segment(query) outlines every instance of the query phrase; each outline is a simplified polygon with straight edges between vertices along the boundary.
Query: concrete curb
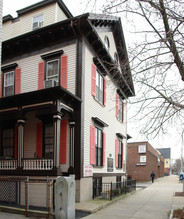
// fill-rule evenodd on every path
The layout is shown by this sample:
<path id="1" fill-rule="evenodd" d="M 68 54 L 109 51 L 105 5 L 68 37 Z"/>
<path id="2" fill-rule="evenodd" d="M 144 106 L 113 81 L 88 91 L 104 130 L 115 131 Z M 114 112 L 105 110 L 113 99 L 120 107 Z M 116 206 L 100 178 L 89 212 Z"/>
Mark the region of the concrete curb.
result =
<path id="1" fill-rule="evenodd" d="M 173 210 L 171 210 L 170 213 L 169 219 L 173 219 Z"/>

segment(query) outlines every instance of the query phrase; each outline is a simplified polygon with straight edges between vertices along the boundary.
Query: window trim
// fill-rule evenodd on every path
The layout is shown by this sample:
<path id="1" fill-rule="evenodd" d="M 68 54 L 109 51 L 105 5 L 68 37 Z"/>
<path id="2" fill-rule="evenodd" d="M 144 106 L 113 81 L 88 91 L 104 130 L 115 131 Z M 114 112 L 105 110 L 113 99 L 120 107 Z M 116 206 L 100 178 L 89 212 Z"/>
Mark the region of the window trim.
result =
<path id="1" fill-rule="evenodd" d="M 118 167 L 116 168 L 122 168 L 122 158 L 123 160 L 122 155 L 123 150 L 122 147 L 122 140 L 118 139 Z"/>
<path id="2" fill-rule="evenodd" d="M 100 104 L 105 105 L 104 102 L 105 102 L 104 99 L 105 85 L 104 86 L 105 80 L 105 79 L 101 73 L 96 69 L 96 93 L 95 98 Z M 101 78 L 103 83 L 102 84 L 103 88 L 102 90 L 100 89 L 101 83 Z M 102 93 L 102 98 L 100 98 L 100 93 Z M 98 81 L 98 85 L 97 83 Z"/>
<path id="3" fill-rule="evenodd" d="M 32 30 L 35 30 L 40 28 L 43 27 L 44 21 L 44 14 L 42 13 L 39 14 L 32 17 Z M 33 21 L 35 20 L 34 19 L 38 17 L 41 17 L 42 15 L 42 21 L 38 23 L 42 23 L 40 24 L 42 25 L 34 28 L 34 23 L 37 23 Z"/>
<path id="4" fill-rule="evenodd" d="M 100 128 L 96 126 L 95 127 L 95 166 L 98 167 L 102 167 L 103 165 L 103 130 Z M 100 144 L 102 145 L 99 145 L 99 131 L 101 136 L 101 137 L 100 141 L 101 140 Z M 101 150 L 100 162 L 98 159 L 99 159 L 99 150 Z M 97 131 L 97 147 L 96 144 L 96 129 Z M 97 151 L 97 155 L 96 153 Z M 99 147 L 100 146 L 102 147 Z"/>
<path id="5" fill-rule="evenodd" d="M 15 94 L 15 70 L 11 70 L 11 71 L 4 72 L 3 75 L 3 97 L 6 97 L 11 96 Z M 5 77 L 7 74 L 11 74 L 12 72 L 13 83 L 6 86 L 5 85 Z M 8 95 L 4 95 L 7 93 L 5 91 L 7 90 L 5 89 L 9 87 L 12 87 L 12 94 Z"/>
<path id="6" fill-rule="evenodd" d="M 0 138 L 1 143 L 1 147 L 0 156 L 4 158 L 4 159 L 6 158 L 10 159 L 9 158 L 13 159 L 14 158 L 15 146 L 15 129 L 14 124 L 10 125 L 7 125 L 3 126 L 0 128 L 1 134 L 0 133 L 1 139 Z M 13 149 L 12 156 L 8 156 L 10 157 L 4 155 L 3 150 L 4 150 L 3 139 L 3 131 L 6 129 L 11 129 L 13 133 L 13 137 L 12 138 L 13 140 L 13 144 L 11 148 Z"/>

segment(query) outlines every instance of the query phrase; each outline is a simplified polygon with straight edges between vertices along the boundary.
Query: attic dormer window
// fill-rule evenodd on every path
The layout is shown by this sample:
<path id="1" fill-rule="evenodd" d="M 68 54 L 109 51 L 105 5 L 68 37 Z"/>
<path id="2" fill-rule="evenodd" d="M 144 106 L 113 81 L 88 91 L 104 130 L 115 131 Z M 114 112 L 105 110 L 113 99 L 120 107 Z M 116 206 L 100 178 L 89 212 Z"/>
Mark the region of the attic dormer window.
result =
<path id="1" fill-rule="evenodd" d="M 33 19 L 33 30 L 40 28 L 44 25 L 43 24 L 44 19 L 43 14 L 39 14 L 41 15 L 34 16 Z"/>
<path id="2" fill-rule="evenodd" d="M 106 49 L 109 51 L 110 47 L 110 44 L 109 39 L 105 34 L 104 40 L 104 44 Z"/>

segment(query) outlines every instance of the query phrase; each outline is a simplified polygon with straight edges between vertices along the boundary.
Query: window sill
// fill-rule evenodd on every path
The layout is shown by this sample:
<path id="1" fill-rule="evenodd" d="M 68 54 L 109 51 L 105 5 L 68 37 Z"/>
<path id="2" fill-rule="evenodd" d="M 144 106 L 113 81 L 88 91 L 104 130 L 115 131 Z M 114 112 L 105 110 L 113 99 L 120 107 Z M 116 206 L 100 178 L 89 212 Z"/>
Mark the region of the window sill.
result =
<path id="1" fill-rule="evenodd" d="M 94 99 L 94 100 L 103 107 L 105 107 L 105 105 L 99 101 L 95 96 Z"/>

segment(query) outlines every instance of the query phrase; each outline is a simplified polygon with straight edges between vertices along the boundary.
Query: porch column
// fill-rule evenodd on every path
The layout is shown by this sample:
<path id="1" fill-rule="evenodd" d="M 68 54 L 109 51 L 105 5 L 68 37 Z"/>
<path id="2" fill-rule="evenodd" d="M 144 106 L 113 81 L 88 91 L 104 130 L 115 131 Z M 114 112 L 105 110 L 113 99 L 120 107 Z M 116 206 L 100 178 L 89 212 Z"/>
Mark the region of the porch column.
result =
<path id="1" fill-rule="evenodd" d="M 21 168 L 23 166 L 22 163 L 23 154 L 24 142 L 24 130 L 25 120 L 21 120 L 21 119 L 17 121 L 18 127 L 18 166 L 17 164 L 18 168 Z"/>
<path id="2" fill-rule="evenodd" d="M 59 167 L 60 155 L 60 129 L 61 119 L 62 119 L 61 115 L 57 114 L 58 115 L 53 115 L 54 132 L 54 156 L 53 161 L 54 167 L 57 167 L 55 168 Z"/>
<path id="3" fill-rule="evenodd" d="M 69 123 L 70 127 L 70 159 L 69 163 L 70 169 L 69 167 L 69 172 L 72 172 L 73 174 L 74 170 L 74 141 L 75 127 L 75 122 L 72 121 Z"/>

